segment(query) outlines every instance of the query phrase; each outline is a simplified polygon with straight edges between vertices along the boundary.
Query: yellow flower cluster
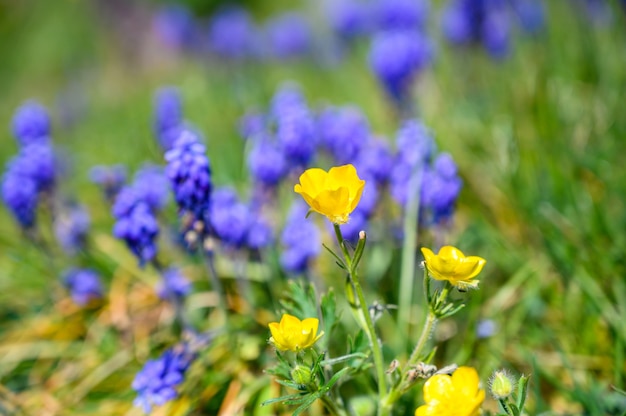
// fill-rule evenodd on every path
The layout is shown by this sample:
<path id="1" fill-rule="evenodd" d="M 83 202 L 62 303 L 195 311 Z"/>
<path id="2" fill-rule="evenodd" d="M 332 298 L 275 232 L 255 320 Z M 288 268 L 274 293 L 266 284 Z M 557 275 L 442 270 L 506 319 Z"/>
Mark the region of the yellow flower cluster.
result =
<path id="1" fill-rule="evenodd" d="M 480 414 L 480 408 L 485 398 L 485 391 L 480 388 L 480 381 L 477 373 L 475 369 L 468 367 L 459 367 L 451 376 L 444 374 L 435 375 L 427 380 L 423 389 L 423 394 L 426 404 L 416 409 L 415 416 L 476 416 Z"/>
<path id="2" fill-rule="evenodd" d="M 317 340 L 323 336 L 323 331 L 317 336 L 319 321 L 317 318 L 307 318 L 302 321 L 296 317 L 288 314 L 284 314 L 281 319 L 280 323 L 275 322 L 269 323 L 269 328 L 272 336 L 269 340 L 278 350 L 285 351 L 289 350 L 295 352 L 308 348 L 314 345 Z"/>
<path id="3" fill-rule="evenodd" d="M 453 285 L 460 289 L 477 288 L 479 281 L 474 279 L 481 271 L 486 263 L 486 260 L 477 256 L 466 256 L 457 248 L 450 246 L 443 246 L 436 256 L 431 249 L 425 248 L 421 249 L 425 259 L 426 266 L 431 277 L 435 279 L 448 281 Z"/>
<path id="4" fill-rule="evenodd" d="M 295 185 L 294 191 L 302 196 L 312 210 L 326 216 L 333 224 L 344 224 L 348 222 L 349 216 L 359 203 L 366 182 L 359 178 L 356 169 L 352 164 L 334 167 L 327 172 L 318 168 L 307 169 L 299 178 L 300 183 Z"/>

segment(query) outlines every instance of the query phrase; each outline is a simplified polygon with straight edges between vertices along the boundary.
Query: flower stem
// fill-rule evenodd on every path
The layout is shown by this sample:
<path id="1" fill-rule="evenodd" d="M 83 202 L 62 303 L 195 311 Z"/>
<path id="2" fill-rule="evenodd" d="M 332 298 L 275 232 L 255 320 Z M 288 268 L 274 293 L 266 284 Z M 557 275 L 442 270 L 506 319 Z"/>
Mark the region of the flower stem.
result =
<path id="1" fill-rule="evenodd" d="M 350 278 L 352 282 L 359 301 L 359 306 L 366 324 L 364 329 L 368 334 L 373 354 L 373 358 L 377 376 L 379 400 L 380 403 L 378 412 L 379 416 L 384 416 L 388 414 L 388 410 L 382 406 L 382 399 L 386 396 L 387 392 L 383 354 L 369 311 L 360 283 L 356 267 L 352 267 L 353 263 L 345 245 L 344 240 L 339 225 L 333 224 L 338 241 L 344 255 Z"/>
<path id="2" fill-rule="evenodd" d="M 409 190 L 409 195 L 403 221 L 403 234 L 404 240 L 402 248 L 402 255 L 400 284 L 398 297 L 399 301 L 398 310 L 398 326 L 399 332 L 408 335 L 403 340 L 402 348 L 404 349 L 408 338 L 409 330 L 409 319 L 414 290 L 413 286 L 415 273 L 415 254 L 417 242 L 418 224 L 418 215 L 420 203 L 420 186 L 422 178 L 421 169 L 418 168 L 411 176 L 408 186 Z"/>
<path id="3" fill-rule="evenodd" d="M 328 396 L 329 395 L 324 394 L 320 398 L 322 402 L 331 415 L 342 416 L 346 416 L 346 412 L 339 408 L 333 399 Z"/>

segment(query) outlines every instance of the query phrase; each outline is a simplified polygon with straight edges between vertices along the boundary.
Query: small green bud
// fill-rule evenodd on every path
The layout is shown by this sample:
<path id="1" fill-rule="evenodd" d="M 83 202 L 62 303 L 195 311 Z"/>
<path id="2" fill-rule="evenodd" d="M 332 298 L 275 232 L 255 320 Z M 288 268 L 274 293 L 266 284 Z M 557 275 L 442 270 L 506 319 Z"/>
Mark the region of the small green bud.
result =
<path id="1" fill-rule="evenodd" d="M 312 373 L 310 368 L 306 366 L 297 365 L 291 372 L 291 376 L 293 381 L 299 385 L 307 385 L 311 383 L 312 379 Z"/>
<path id="2" fill-rule="evenodd" d="M 509 373 L 505 370 L 496 370 L 492 376 L 490 382 L 490 390 L 492 395 L 496 400 L 500 400 L 508 398 L 513 392 L 515 388 L 515 381 Z"/>

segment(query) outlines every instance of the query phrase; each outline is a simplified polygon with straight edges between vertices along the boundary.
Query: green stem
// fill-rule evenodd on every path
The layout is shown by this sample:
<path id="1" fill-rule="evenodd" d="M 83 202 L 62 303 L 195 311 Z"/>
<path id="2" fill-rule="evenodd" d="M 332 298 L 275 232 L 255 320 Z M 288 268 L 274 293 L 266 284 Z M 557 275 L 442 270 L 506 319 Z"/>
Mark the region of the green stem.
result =
<path id="1" fill-rule="evenodd" d="M 322 402 L 331 415 L 342 416 L 346 416 L 346 412 L 339 408 L 333 399 L 326 394 L 323 394 L 320 398 Z"/>
<path id="2" fill-rule="evenodd" d="M 407 363 L 408 366 L 413 366 L 417 364 L 417 360 L 419 359 L 426 344 L 432 332 L 437 321 L 435 314 L 431 311 L 429 311 L 426 321 L 419 339 Z"/>
<path id="3" fill-rule="evenodd" d="M 345 246 L 343 237 L 339 225 L 333 224 L 338 241 L 344 255 L 346 263 L 349 269 L 349 274 L 359 301 L 359 305 L 366 324 L 365 330 L 368 334 L 373 353 L 374 363 L 377 375 L 379 401 L 381 404 L 379 407 L 379 416 L 386 416 L 388 413 L 382 405 L 382 401 L 387 393 L 387 389 L 385 375 L 384 361 L 382 351 L 368 308 L 360 283 L 357 272 L 352 266 L 352 260 Z"/>
<path id="4" fill-rule="evenodd" d="M 408 339 L 410 312 L 414 292 L 415 262 L 415 254 L 417 242 L 418 224 L 418 214 L 420 203 L 420 196 L 421 170 L 412 173 L 409 183 L 409 197 L 404 215 L 403 224 L 403 228 L 404 240 L 402 250 L 402 255 L 400 284 L 398 297 L 399 301 L 398 308 L 398 326 L 399 332 L 407 335 L 403 340 L 402 350 L 404 349 Z"/>

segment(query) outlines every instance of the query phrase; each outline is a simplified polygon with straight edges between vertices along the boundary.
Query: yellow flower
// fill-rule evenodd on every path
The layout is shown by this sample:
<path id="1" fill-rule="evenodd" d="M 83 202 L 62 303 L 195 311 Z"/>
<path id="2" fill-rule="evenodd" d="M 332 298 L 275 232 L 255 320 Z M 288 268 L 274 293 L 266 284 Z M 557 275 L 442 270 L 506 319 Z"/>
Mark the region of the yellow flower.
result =
<path id="1" fill-rule="evenodd" d="M 269 341 L 279 350 L 284 351 L 288 350 L 296 352 L 310 347 L 323 335 L 323 331 L 317 336 L 319 321 L 317 318 L 307 318 L 302 321 L 296 317 L 288 314 L 284 314 L 281 319 L 280 323 L 275 322 L 269 323 L 269 328 L 271 332 L 272 336 Z"/>
<path id="2" fill-rule="evenodd" d="M 481 271 L 486 263 L 486 260 L 477 256 L 466 256 L 457 248 L 450 246 L 443 246 L 436 256 L 431 249 L 425 248 L 421 249 L 425 259 L 426 266 L 430 274 L 434 279 L 441 280 L 447 280 L 453 285 L 461 289 L 474 288 L 478 287 L 478 280 L 473 280 Z"/>
<path id="3" fill-rule="evenodd" d="M 307 169 L 299 178 L 300 183 L 295 185 L 294 191 L 302 196 L 312 210 L 326 216 L 333 224 L 344 224 L 348 221 L 349 215 L 357 206 L 361 197 L 365 183 L 365 181 L 360 179 L 353 165 L 349 164 L 344 166 L 334 167 L 327 172 L 318 168 Z"/>
<path id="4" fill-rule="evenodd" d="M 423 393 L 426 404 L 416 409 L 415 416 L 476 416 L 480 414 L 480 408 L 485 398 L 485 391 L 479 387 L 480 382 L 476 370 L 469 367 L 459 367 L 451 376 L 443 374 L 435 375 L 427 380 L 423 389 Z"/>

